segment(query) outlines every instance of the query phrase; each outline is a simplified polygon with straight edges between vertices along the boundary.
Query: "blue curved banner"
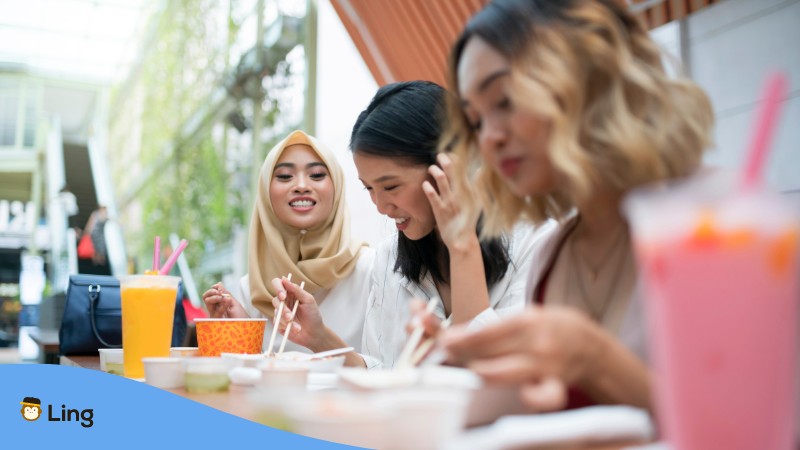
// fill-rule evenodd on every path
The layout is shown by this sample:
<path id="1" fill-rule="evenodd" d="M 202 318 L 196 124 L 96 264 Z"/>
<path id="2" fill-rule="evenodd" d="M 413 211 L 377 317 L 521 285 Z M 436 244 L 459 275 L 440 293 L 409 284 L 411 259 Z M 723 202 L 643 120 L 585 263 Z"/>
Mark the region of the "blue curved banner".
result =
<path id="1" fill-rule="evenodd" d="M 146 384 L 98 371 L 57 365 L 20 364 L 0 366 L 0 448 L 40 448 L 51 449 L 74 448 L 130 449 L 145 450 L 168 448 L 197 449 L 237 447 L 242 446 L 272 449 L 296 448 L 305 449 L 345 449 L 354 447 L 318 440 L 268 427 L 218 410 Z"/>

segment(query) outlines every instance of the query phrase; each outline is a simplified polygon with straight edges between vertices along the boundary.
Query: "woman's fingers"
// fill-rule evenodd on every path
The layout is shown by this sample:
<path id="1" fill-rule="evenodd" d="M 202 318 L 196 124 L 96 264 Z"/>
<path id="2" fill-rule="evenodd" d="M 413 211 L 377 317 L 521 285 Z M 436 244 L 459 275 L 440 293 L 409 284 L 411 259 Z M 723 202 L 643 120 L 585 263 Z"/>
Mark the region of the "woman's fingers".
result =
<path id="1" fill-rule="evenodd" d="M 303 289 L 301 289 L 299 285 L 296 285 L 288 280 L 283 279 L 283 286 L 286 290 L 288 297 L 296 299 L 302 304 L 306 304 L 311 302 L 315 302 L 314 297 L 309 293 Z"/>
<path id="2" fill-rule="evenodd" d="M 427 198 L 436 216 L 440 215 L 442 211 L 447 207 L 445 203 L 429 181 L 425 180 L 422 184 L 423 191 Z"/>
<path id="3" fill-rule="evenodd" d="M 210 314 L 215 317 L 219 317 L 226 313 L 231 304 L 230 301 L 231 301 L 230 297 L 226 297 L 215 292 L 212 293 L 211 290 L 205 293 L 203 299 L 208 309 Z"/>
<path id="4" fill-rule="evenodd" d="M 535 314 L 528 309 L 522 314 L 493 325 L 488 326 L 478 331 L 468 331 L 462 328 L 454 328 L 442 334 L 442 345 L 449 355 L 453 363 L 463 364 L 475 359 L 489 358 L 522 351 L 530 343 L 526 342 L 536 319 Z"/>
<path id="5" fill-rule="evenodd" d="M 525 383 L 520 388 L 520 396 L 524 404 L 538 411 L 543 412 L 560 410 L 564 408 L 568 401 L 567 387 L 562 381 L 554 377 L 547 377 L 539 381 Z"/>
<path id="6" fill-rule="evenodd" d="M 278 294 L 285 291 L 286 290 L 284 287 L 283 282 L 284 278 L 272 278 L 271 283 L 273 287 Z"/>
<path id="7" fill-rule="evenodd" d="M 441 321 L 435 314 L 426 312 L 426 303 L 420 299 L 415 298 L 410 302 L 411 320 L 407 323 L 405 328 L 407 333 L 409 334 L 418 326 L 423 326 L 424 331 L 423 338 L 435 337 L 439 332 L 441 324 Z"/>
<path id="8" fill-rule="evenodd" d="M 213 305 L 223 304 L 228 303 L 229 300 L 227 298 L 220 295 L 216 295 L 205 298 L 205 302 L 208 304 Z"/>
<path id="9" fill-rule="evenodd" d="M 541 379 L 543 376 L 541 366 L 535 359 L 523 354 L 516 353 L 498 357 L 476 360 L 468 364 L 468 367 L 489 383 L 506 384 L 520 384 Z"/>
<path id="10" fill-rule="evenodd" d="M 451 189 L 449 180 L 448 175 L 443 169 L 435 165 L 431 165 L 428 169 L 429 174 L 433 177 L 436 182 L 438 190 L 439 196 L 445 199 L 449 199 L 451 196 Z"/>
<path id="11" fill-rule="evenodd" d="M 293 322 L 294 316 L 300 312 L 293 313 L 295 300 L 290 300 L 285 302 L 281 315 L 279 318 L 279 332 L 284 333 L 288 323 Z M 277 314 L 277 312 L 282 301 L 277 297 L 273 297 L 272 304 Z M 294 321 L 293 326 L 294 331 L 298 331 L 302 328 L 300 324 Z"/>
<path id="12" fill-rule="evenodd" d="M 453 178 L 454 168 L 454 164 L 451 156 L 445 153 L 439 153 L 437 156 L 437 161 L 439 165 L 445 174 L 448 178 L 448 180 Z"/>
<path id="13" fill-rule="evenodd" d="M 203 300 L 205 300 L 205 299 L 213 296 L 218 295 L 218 291 L 216 289 L 212 288 L 204 292 L 202 296 Z"/>

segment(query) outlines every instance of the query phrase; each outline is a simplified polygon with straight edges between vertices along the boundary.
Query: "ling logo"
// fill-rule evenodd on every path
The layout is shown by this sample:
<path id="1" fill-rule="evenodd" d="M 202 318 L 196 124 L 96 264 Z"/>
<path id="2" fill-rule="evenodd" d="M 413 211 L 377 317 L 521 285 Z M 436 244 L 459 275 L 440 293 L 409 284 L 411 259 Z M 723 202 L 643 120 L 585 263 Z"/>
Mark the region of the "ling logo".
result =
<path id="1" fill-rule="evenodd" d="M 61 412 L 60 417 L 54 414 L 53 405 L 49 404 L 47 407 L 48 414 L 47 420 L 50 422 L 67 422 L 80 421 L 80 425 L 85 428 L 91 428 L 94 423 L 94 413 L 93 409 L 85 409 L 81 411 L 74 409 L 68 409 L 65 405 L 61 405 Z M 43 414 L 42 404 L 40 399 L 35 397 L 25 397 L 21 403 L 22 405 L 21 414 L 26 421 L 32 422 L 38 420 Z"/>
<path id="2" fill-rule="evenodd" d="M 30 421 L 34 421 L 38 419 L 41 415 L 42 410 L 41 405 L 40 399 L 33 397 L 25 397 L 23 401 L 21 402 L 22 406 L 21 413 L 25 420 Z"/>

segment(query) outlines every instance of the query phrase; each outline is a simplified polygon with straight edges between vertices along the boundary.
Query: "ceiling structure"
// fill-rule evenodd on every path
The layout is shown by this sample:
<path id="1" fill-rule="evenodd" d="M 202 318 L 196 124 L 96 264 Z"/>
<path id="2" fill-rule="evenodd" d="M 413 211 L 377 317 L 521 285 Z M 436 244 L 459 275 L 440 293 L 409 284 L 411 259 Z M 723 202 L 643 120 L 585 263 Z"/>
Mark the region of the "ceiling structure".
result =
<path id="1" fill-rule="evenodd" d="M 60 118 L 62 140 L 66 143 L 85 143 L 98 108 L 99 97 L 102 91 L 125 77 L 135 62 L 150 18 L 165 2 L 160 0 L 0 0 L 0 74 L 3 80 L 0 86 L 0 124 L 17 136 L 18 123 L 24 123 L 24 132 L 34 134 L 39 120 L 56 116 Z M 38 156 L 26 138 L 9 146 L 7 141 L 0 148 L 0 200 L 25 202 L 32 199 L 37 178 Z"/>
<path id="2" fill-rule="evenodd" d="M 150 15 L 160 2 L 150 0 L 0 0 L 0 61 L 0 71 L 45 74 L 61 79 L 72 79 L 108 84 L 126 75 L 136 57 L 141 36 Z"/>
<path id="3" fill-rule="evenodd" d="M 398 81 L 425 79 L 444 85 L 446 81 L 445 69 L 450 47 L 469 18 L 489 0 L 331 0 L 332 4 L 373 76 L 380 85 Z M 650 29 L 684 17 L 720 0 L 633 0 L 627 2 L 632 11 L 638 14 Z"/>

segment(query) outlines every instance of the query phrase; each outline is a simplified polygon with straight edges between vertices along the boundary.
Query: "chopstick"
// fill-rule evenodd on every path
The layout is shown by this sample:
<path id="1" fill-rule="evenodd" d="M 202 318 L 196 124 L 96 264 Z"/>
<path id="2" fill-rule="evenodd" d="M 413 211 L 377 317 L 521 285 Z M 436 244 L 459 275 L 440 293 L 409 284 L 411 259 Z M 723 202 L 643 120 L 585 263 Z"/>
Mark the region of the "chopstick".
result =
<path id="1" fill-rule="evenodd" d="M 411 358 L 411 366 L 414 367 L 418 366 L 419 364 L 428 353 L 435 343 L 436 339 L 434 338 L 428 338 L 421 344 L 413 354 Z M 452 315 L 440 323 L 440 330 L 445 330 L 451 325 L 452 321 Z"/>
<path id="2" fill-rule="evenodd" d="M 281 301 L 278 308 L 277 307 L 276 313 L 273 318 L 273 328 L 270 339 L 268 347 L 268 354 L 272 354 L 272 351 L 274 343 L 278 328 L 278 324 L 285 305 L 285 301 Z M 290 272 L 287 277 L 288 280 L 291 281 L 292 274 Z M 277 321 L 274 319 L 277 318 Z"/>
<path id="3" fill-rule="evenodd" d="M 412 353 L 416 348 L 420 341 L 424 332 L 424 326 L 420 320 L 415 325 L 407 342 L 395 364 L 395 368 L 398 369 L 408 368 L 411 364 L 411 359 Z M 434 311 L 435 307 L 439 300 L 438 297 L 432 297 L 429 301 L 426 307 L 426 313 L 430 314 Z"/>
<path id="4" fill-rule="evenodd" d="M 295 302 L 292 309 L 292 314 L 291 319 L 285 330 L 282 341 L 277 354 L 280 355 L 284 350 L 288 337 L 290 331 L 292 326 L 299 303 L 299 300 L 295 299 Z M 304 288 L 304 281 L 302 281 L 300 285 L 300 289 L 303 290 Z"/>

